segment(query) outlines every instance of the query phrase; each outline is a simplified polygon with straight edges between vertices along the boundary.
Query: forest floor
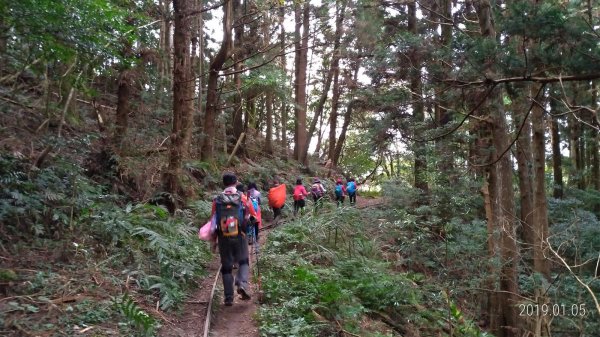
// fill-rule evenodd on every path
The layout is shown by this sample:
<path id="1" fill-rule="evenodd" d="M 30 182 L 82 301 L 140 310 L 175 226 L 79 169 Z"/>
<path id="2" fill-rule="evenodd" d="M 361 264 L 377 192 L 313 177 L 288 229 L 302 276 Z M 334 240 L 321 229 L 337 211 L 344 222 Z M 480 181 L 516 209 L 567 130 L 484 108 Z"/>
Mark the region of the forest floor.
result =
<path id="1" fill-rule="evenodd" d="M 223 306 L 222 283 L 220 276 L 215 284 L 215 280 L 220 267 L 218 254 L 214 254 L 208 269 L 208 275 L 200 282 L 200 286 L 185 304 L 180 315 L 174 314 L 166 319 L 166 323 L 159 332 L 159 337 L 195 337 L 204 336 L 204 331 L 208 308 L 212 291 L 212 287 L 216 284 L 214 295 L 209 336 L 222 336 L 259 337 L 259 328 L 255 318 L 260 304 L 259 298 L 260 288 L 258 281 L 256 266 L 261 253 L 256 254 L 255 246 L 249 246 L 250 252 L 250 277 L 249 282 L 252 299 L 246 302 L 236 296 L 233 306 L 227 307 Z M 378 205 L 383 202 L 383 198 L 364 198 L 357 196 L 357 208 L 366 208 Z M 267 239 L 270 229 L 261 233 L 259 247 L 263 247 Z M 268 228 L 271 223 L 266 223 L 264 227 Z"/>

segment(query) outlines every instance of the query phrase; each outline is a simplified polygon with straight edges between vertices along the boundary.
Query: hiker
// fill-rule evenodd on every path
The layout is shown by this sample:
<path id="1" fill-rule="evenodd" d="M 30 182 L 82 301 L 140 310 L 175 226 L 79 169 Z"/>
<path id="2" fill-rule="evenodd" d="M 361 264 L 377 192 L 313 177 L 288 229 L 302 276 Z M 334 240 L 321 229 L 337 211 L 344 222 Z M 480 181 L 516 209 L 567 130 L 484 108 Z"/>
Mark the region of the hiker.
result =
<path id="1" fill-rule="evenodd" d="M 355 181 L 354 178 L 350 178 L 347 182 L 346 187 L 346 191 L 348 195 L 350 204 L 352 205 L 356 204 L 356 194 L 357 186 Z"/>
<path id="2" fill-rule="evenodd" d="M 326 191 L 319 178 L 314 178 L 313 183 L 311 187 L 311 192 L 315 206 L 315 210 L 323 203 L 322 199 L 325 194 Z"/>
<path id="3" fill-rule="evenodd" d="M 294 189 L 293 195 L 294 203 L 294 216 L 296 216 L 299 210 L 302 214 L 302 212 L 305 206 L 305 199 L 308 195 L 308 193 L 302 183 L 302 179 L 298 178 L 296 181 L 296 185 Z"/>
<path id="4" fill-rule="evenodd" d="M 269 205 L 273 211 L 273 220 L 276 221 L 281 215 L 281 211 L 285 204 L 286 194 L 286 188 L 285 184 L 280 184 L 279 179 L 275 178 L 272 183 L 273 187 L 269 190 L 268 197 Z"/>
<path id="5" fill-rule="evenodd" d="M 256 213 L 256 217 L 255 220 L 250 222 L 250 225 L 254 227 L 254 238 L 256 242 L 258 242 L 259 236 L 259 231 L 262 227 L 262 216 L 260 207 L 261 203 L 261 194 L 257 187 L 256 183 L 252 182 L 248 184 L 248 190 L 246 194 Z M 249 239 L 249 244 L 254 244 Z"/>
<path id="6" fill-rule="evenodd" d="M 345 196 L 347 193 L 346 188 L 343 183 L 342 179 L 338 178 L 336 182 L 335 191 L 334 189 L 335 197 L 335 198 L 337 202 L 337 206 L 340 207 L 344 202 Z"/>
<path id="7" fill-rule="evenodd" d="M 242 300 L 248 300 L 251 298 L 247 287 L 249 268 L 248 246 L 244 226 L 247 220 L 252 217 L 256 218 L 256 213 L 254 209 L 236 188 L 237 178 L 232 172 L 226 172 L 222 178 L 225 187 L 224 191 L 213 199 L 211 219 L 214 219 L 216 226 L 215 236 L 213 238 L 213 248 L 218 245 L 221 263 L 221 269 L 225 298 L 224 303 L 227 307 L 233 305 L 234 278 L 232 274 L 234 262 L 238 264 L 238 271 L 235 280 L 235 285 L 237 285 L 237 293 L 241 296 Z"/>

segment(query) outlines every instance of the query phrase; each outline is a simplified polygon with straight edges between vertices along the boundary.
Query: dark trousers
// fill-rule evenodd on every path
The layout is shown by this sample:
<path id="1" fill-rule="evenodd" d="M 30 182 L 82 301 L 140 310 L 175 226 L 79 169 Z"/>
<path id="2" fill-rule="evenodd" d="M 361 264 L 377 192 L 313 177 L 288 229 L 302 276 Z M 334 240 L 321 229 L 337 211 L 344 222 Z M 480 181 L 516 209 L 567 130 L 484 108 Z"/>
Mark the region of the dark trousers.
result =
<path id="1" fill-rule="evenodd" d="M 234 293 L 234 278 L 232 274 L 234 263 L 238 263 L 239 267 L 236 277 L 235 284 L 245 288 L 247 285 L 249 272 L 248 244 L 245 236 L 240 235 L 232 238 L 219 237 L 218 241 L 219 251 L 221 262 L 221 271 L 222 275 L 225 299 L 233 299 Z"/>
<path id="2" fill-rule="evenodd" d="M 303 199 L 299 199 L 301 200 L 295 200 L 294 203 L 294 215 L 296 215 L 299 211 L 303 212 L 302 211 L 305 206 L 305 200 Z"/>
<path id="3" fill-rule="evenodd" d="M 281 211 L 283 207 L 279 207 L 281 208 L 272 208 L 273 212 L 274 219 L 280 217 L 282 213 L 281 212 Z"/>
<path id="4" fill-rule="evenodd" d="M 336 199 L 338 207 L 341 205 L 343 205 L 345 198 L 345 196 L 343 195 L 340 196 L 336 195 Z"/>
<path id="5" fill-rule="evenodd" d="M 348 193 L 349 199 L 350 204 L 355 204 L 356 202 L 356 192 L 352 193 Z"/>

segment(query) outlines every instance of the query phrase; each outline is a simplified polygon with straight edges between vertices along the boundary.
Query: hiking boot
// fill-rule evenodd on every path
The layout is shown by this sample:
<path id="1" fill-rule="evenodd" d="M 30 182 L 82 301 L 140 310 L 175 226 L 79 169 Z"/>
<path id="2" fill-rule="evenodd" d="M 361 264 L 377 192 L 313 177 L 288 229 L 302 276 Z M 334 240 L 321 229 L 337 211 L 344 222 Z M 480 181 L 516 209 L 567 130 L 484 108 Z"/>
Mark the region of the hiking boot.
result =
<path id="1" fill-rule="evenodd" d="M 227 297 L 224 302 L 225 306 L 232 306 L 233 304 L 233 298 L 231 297 Z"/>
<path id="2" fill-rule="evenodd" d="M 245 288 L 246 287 L 241 286 L 237 288 L 237 293 L 242 296 L 241 297 L 242 300 L 250 300 L 251 298 L 251 297 Z"/>

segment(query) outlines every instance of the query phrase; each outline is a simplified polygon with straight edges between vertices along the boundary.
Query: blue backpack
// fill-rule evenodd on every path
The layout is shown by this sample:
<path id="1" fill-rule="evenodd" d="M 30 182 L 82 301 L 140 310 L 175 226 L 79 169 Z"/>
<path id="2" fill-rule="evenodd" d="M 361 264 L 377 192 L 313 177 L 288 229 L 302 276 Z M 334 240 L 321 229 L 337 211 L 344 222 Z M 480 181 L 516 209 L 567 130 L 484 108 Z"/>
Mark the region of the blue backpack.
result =
<path id="1" fill-rule="evenodd" d="M 337 184 L 335 190 L 335 194 L 337 197 L 341 197 L 343 195 L 343 191 L 342 186 L 341 184 Z"/>
<path id="2" fill-rule="evenodd" d="M 349 194 L 355 193 L 356 189 L 356 185 L 355 182 L 351 181 L 347 183 L 347 185 L 346 189 Z"/>
<path id="3" fill-rule="evenodd" d="M 259 210 L 259 203 L 258 199 L 253 197 L 249 197 L 250 200 L 252 204 L 255 211 L 258 212 Z"/>

